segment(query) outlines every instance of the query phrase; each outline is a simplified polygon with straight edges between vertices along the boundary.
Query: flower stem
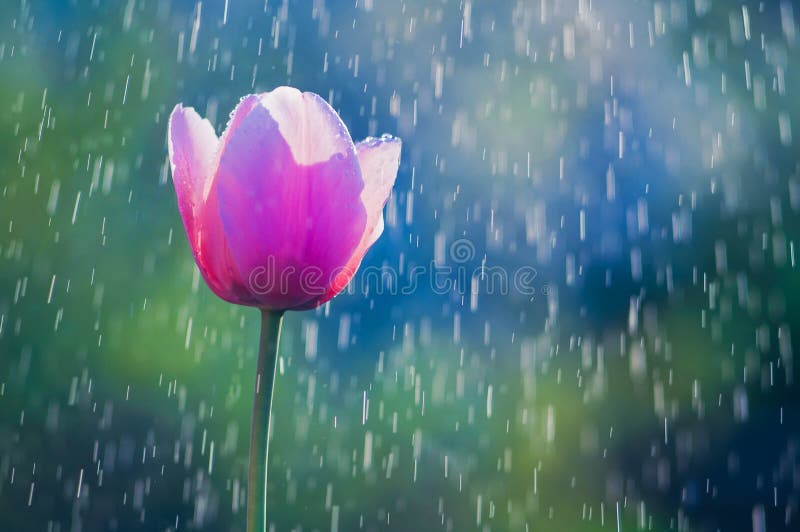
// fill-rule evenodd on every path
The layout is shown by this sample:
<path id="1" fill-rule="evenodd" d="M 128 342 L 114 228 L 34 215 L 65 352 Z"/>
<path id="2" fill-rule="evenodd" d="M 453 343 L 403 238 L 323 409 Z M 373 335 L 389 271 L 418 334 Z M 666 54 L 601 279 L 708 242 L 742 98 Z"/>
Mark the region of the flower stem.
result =
<path id="1" fill-rule="evenodd" d="M 264 532 L 266 528 L 266 509 L 269 427 L 279 340 L 283 316 L 283 312 L 262 309 L 261 333 L 259 345 L 258 360 L 253 407 L 249 455 L 248 494 L 247 505 L 247 532 Z"/>

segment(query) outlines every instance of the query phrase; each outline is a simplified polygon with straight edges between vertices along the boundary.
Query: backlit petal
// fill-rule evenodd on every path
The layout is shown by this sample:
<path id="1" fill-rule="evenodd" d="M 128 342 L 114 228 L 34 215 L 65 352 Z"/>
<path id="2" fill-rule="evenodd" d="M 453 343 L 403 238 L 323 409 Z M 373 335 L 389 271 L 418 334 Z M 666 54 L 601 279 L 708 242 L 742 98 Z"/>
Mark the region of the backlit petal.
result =
<path id="1" fill-rule="evenodd" d="M 213 127 L 207 120 L 200 117 L 192 107 L 185 108 L 179 103 L 171 113 L 168 128 L 168 149 L 173 179 L 177 197 L 179 210 L 191 245 L 195 246 L 197 236 L 195 219 L 203 200 L 203 188 L 213 173 L 216 153 L 219 142 Z"/>
<path id="2" fill-rule="evenodd" d="M 386 135 L 379 138 L 369 138 L 356 144 L 356 149 L 365 185 L 361 197 L 369 216 L 369 226 L 374 228 L 377 224 L 395 181 L 399 165 L 402 143 L 399 138 Z"/>
<path id="3" fill-rule="evenodd" d="M 353 151 L 353 143 L 349 133 L 339 117 L 326 101 L 316 94 L 308 92 L 302 93 L 293 87 L 280 87 L 262 95 L 262 102 L 277 125 L 291 152 L 295 162 L 301 165 L 310 165 L 327 161 L 337 154 L 348 155 Z"/>

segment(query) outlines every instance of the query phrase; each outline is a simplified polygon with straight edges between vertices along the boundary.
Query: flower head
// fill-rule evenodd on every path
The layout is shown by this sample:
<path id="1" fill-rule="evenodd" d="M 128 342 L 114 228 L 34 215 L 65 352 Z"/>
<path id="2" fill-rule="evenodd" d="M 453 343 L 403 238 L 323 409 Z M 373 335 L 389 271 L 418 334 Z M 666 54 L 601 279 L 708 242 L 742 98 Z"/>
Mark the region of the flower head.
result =
<path id="1" fill-rule="evenodd" d="M 270 92 L 247 96 L 237 105 L 222 136 L 218 138 L 211 124 L 190 108 L 177 104 L 169 119 L 169 155 L 179 208 L 197 265 L 211 290 L 226 301 L 276 310 L 307 309 L 321 305 L 339 293 L 354 275 L 366 251 L 384 231 L 382 211 L 398 172 L 401 140 L 388 136 L 355 143 L 337 113 L 319 95 L 281 86 Z"/>

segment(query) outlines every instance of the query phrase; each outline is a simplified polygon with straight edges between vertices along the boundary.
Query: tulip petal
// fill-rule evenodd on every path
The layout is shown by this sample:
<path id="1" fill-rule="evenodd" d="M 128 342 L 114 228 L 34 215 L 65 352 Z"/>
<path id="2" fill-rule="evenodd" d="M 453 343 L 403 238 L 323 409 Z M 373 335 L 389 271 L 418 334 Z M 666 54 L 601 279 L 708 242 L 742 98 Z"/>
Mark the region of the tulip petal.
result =
<path id="1" fill-rule="evenodd" d="M 219 142 L 213 127 L 208 120 L 201 118 L 192 107 L 185 108 L 179 103 L 171 113 L 168 128 L 168 149 L 173 179 L 177 197 L 179 210 L 191 245 L 195 248 L 197 238 L 196 219 L 203 201 L 203 189 L 206 182 L 210 181 L 215 163 L 214 158 L 217 151 Z"/>
<path id="2" fill-rule="evenodd" d="M 361 198 L 370 217 L 370 228 L 376 227 L 378 219 L 382 217 L 382 210 L 388 198 L 395 181 L 399 165 L 402 145 L 401 139 L 387 135 L 377 138 L 369 138 L 356 144 L 356 149 L 365 185 Z M 380 231 L 375 237 L 380 236 Z"/>
<path id="3" fill-rule="evenodd" d="M 333 280 L 322 298 L 303 308 L 311 308 L 325 303 L 339 293 L 352 279 L 367 251 L 382 234 L 384 227 L 384 221 L 382 211 L 394 184 L 399 166 L 402 143 L 400 139 L 386 135 L 379 138 L 369 138 L 356 144 L 356 149 L 365 185 L 360 196 L 367 212 L 367 225 L 359 243 L 347 263 Z"/>
<path id="4" fill-rule="evenodd" d="M 359 244 L 367 225 L 367 213 L 360 199 L 364 184 L 354 146 L 345 126 L 326 102 L 316 95 L 287 88 L 280 88 L 261 96 L 260 100 L 228 135 L 220 153 L 219 164 L 209 196 L 215 198 L 231 258 L 241 279 L 250 281 L 250 289 L 260 297 L 260 305 L 272 308 L 295 308 L 322 296 L 336 268 L 345 263 Z M 254 275 L 261 276 L 254 287 Z"/>
<path id="5" fill-rule="evenodd" d="M 338 115 L 325 100 L 316 94 L 308 92 L 302 94 L 298 89 L 283 86 L 262 95 L 262 102 L 278 125 L 281 135 L 288 144 L 296 163 L 302 165 L 310 165 L 327 161 L 336 154 L 350 154 L 353 149 L 353 142 L 348 131 Z"/>

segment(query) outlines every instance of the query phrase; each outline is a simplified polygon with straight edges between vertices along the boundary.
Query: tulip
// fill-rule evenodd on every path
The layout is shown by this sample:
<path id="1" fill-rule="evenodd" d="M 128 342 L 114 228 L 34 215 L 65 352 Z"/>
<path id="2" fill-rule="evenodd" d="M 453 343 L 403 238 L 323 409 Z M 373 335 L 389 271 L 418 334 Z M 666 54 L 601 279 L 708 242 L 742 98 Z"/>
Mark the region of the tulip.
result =
<path id="1" fill-rule="evenodd" d="M 226 130 L 219 139 L 210 123 L 192 109 L 177 105 L 171 115 L 169 126 L 169 152 L 178 205 L 197 264 L 211 291 L 229 302 L 274 310 L 303 310 L 323 304 L 340 292 L 353 276 L 364 255 L 383 231 L 382 210 L 396 178 L 401 145 L 400 139 L 387 136 L 354 144 L 339 116 L 320 96 L 281 86 L 269 93 L 244 97 L 233 112 Z"/>
<path id="2" fill-rule="evenodd" d="M 384 230 L 382 210 L 392 188 L 398 170 L 401 140 L 390 136 L 368 139 L 355 144 L 337 113 L 319 95 L 281 86 L 268 93 L 250 95 L 242 99 L 231 115 L 226 130 L 219 138 L 208 120 L 202 119 L 193 109 L 177 104 L 170 117 L 168 139 L 169 156 L 178 206 L 197 266 L 210 289 L 221 298 L 232 303 L 257 307 L 262 310 L 262 325 L 251 434 L 248 497 L 248 531 L 265 531 L 266 474 L 269 422 L 280 328 L 284 311 L 311 309 L 329 301 L 349 283 L 367 251 Z"/>

